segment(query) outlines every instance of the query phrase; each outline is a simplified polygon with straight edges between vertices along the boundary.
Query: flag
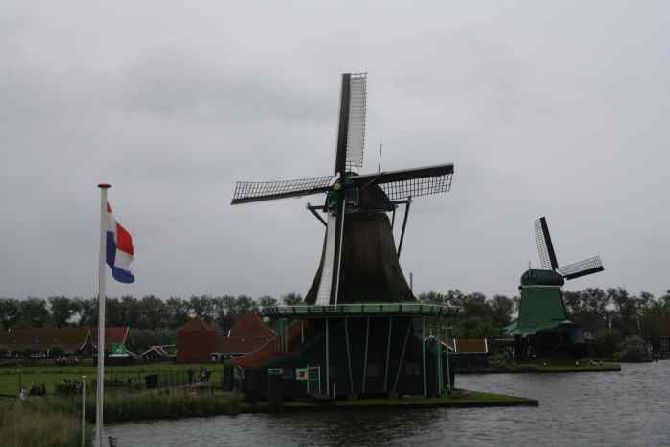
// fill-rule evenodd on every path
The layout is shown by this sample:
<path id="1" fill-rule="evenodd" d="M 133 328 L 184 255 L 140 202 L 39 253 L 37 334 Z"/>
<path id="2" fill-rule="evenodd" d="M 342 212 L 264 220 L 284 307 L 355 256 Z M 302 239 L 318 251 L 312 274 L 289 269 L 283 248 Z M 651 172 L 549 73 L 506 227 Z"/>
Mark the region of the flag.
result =
<path id="1" fill-rule="evenodd" d="M 123 283 L 134 283 L 134 275 L 130 269 L 130 265 L 133 261 L 134 251 L 132 237 L 128 231 L 114 219 L 111 207 L 107 202 L 107 264 L 111 267 L 113 279 Z"/>

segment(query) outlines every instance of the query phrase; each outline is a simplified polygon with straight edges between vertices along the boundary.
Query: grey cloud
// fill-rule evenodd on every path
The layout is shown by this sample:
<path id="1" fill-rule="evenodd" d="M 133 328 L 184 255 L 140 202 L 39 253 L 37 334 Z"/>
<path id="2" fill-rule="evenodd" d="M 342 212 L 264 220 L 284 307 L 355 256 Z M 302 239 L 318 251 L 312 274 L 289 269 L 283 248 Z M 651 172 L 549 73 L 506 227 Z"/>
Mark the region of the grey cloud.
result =
<path id="1" fill-rule="evenodd" d="M 513 294 L 521 271 L 536 260 L 531 221 L 546 213 L 555 234 L 560 260 L 567 262 L 602 253 L 607 271 L 570 283 L 570 287 L 626 285 L 630 290 L 665 291 L 670 244 L 667 181 L 669 35 L 662 18 L 668 16 L 667 4 L 650 2 L 644 8 L 613 1 L 574 5 L 527 2 L 410 6 L 361 4 L 352 18 L 351 8 L 289 7 L 246 5 L 201 4 L 197 9 L 164 4 L 114 4 L 102 7 L 83 1 L 73 8 L 53 3 L 27 6 L 18 1 L 0 14 L 0 173 L 0 245 L 6 256 L 0 263 L 0 295 L 92 294 L 95 286 L 98 181 L 114 183 L 110 196 L 117 216 L 135 235 L 137 283 L 130 288 L 110 283 L 111 293 L 228 293 L 273 294 L 306 290 L 315 270 L 324 231 L 304 209 L 305 199 L 236 207 L 228 205 L 235 180 L 327 175 L 332 170 L 340 71 L 361 69 L 369 71 L 368 172 L 377 168 L 377 143 L 384 141 L 383 168 L 391 169 L 451 161 L 457 166 L 451 193 L 413 203 L 402 262 L 405 272 L 413 271 L 417 290 L 456 288 Z"/>
<path id="2" fill-rule="evenodd" d="M 234 117 L 237 121 L 274 119 L 282 122 L 288 120 L 299 121 L 305 125 L 320 124 L 331 117 L 326 106 L 333 102 L 324 92 L 313 86 L 274 72 L 270 68 L 242 69 L 224 61 L 218 64 L 211 61 L 212 55 L 191 54 L 182 49 L 171 47 L 162 47 L 137 56 L 123 73 L 123 88 L 128 97 L 129 107 L 161 115 L 180 114 L 188 119 L 211 119 L 224 120 Z"/>

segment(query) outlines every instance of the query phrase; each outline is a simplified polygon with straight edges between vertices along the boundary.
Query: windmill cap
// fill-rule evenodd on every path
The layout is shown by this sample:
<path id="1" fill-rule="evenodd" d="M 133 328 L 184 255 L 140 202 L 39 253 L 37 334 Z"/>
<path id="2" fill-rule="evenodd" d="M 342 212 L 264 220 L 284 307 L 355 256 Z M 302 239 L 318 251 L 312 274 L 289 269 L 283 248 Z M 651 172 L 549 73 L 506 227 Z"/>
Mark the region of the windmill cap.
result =
<path id="1" fill-rule="evenodd" d="M 529 269 L 523 273 L 520 280 L 521 286 L 531 286 L 535 285 L 548 286 L 556 286 L 561 287 L 564 283 L 564 279 L 560 274 L 552 270 L 540 269 Z"/>

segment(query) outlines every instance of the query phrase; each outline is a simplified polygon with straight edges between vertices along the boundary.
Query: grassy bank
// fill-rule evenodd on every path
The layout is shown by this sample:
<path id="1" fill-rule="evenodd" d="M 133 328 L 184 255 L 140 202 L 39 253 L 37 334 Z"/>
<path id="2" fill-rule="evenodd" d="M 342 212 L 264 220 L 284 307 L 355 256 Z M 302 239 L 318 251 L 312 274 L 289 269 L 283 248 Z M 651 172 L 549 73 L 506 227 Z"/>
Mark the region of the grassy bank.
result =
<path id="1" fill-rule="evenodd" d="M 42 399 L 32 399 L 25 401 L 2 399 L 0 403 L 0 444 L 4 447 L 22 447 L 29 446 L 33 447 L 50 446 L 56 447 L 65 446 L 81 446 L 81 421 L 77 413 L 63 408 L 59 405 L 55 405 L 50 401 Z M 91 439 L 91 427 L 87 426 L 87 439 Z"/>
<path id="2" fill-rule="evenodd" d="M 365 399 L 322 402 L 284 402 L 278 407 L 271 409 L 265 401 L 254 403 L 245 402 L 241 395 L 217 391 L 184 390 L 147 391 L 138 393 L 117 393 L 107 396 L 105 400 L 105 423 L 117 423 L 165 419 L 173 419 L 222 415 L 233 415 L 243 413 L 263 413 L 273 411 L 324 411 L 336 409 L 359 409 L 384 407 L 413 408 L 450 407 L 526 406 L 535 406 L 539 403 L 535 400 L 512 396 L 455 389 L 447 396 L 440 398 L 409 397 L 393 399 Z M 88 413 L 89 421 L 94 423 L 94 414 Z M 94 400 L 90 400 L 87 405 L 93 409 Z"/>
<path id="3" fill-rule="evenodd" d="M 344 410 L 359 411 L 378 408 L 396 408 L 401 409 L 443 407 L 535 406 L 539 403 L 535 400 L 490 393 L 482 393 L 464 390 L 454 390 L 446 397 L 426 399 L 418 397 L 391 399 L 366 399 L 323 402 L 285 402 L 278 407 L 270 408 L 266 402 L 250 403 L 242 401 L 242 395 L 211 390 L 181 389 L 110 393 L 105 400 L 105 423 L 118 423 L 251 413 L 293 411 L 317 411 Z M 80 429 L 81 402 L 76 399 L 60 397 L 37 397 L 24 402 L 15 400 L 0 402 L 0 443 L 3 447 L 34 446 L 81 446 Z M 91 439 L 91 428 L 95 418 L 95 400 L 87 398 L 87 440 Z"/>
<path id="4" fill-rule="evenodd" d="M 610 371 L 620 371 L 621 367 L 620 364 L 614 363 L 605 363 L 601 364 L 582 364 L 578 365 L 572 364 L 542 365 L 543 364 L 511 365 L 506 368 L 506 372 L 515 373 L 548 373 L 571 372 L 587 372 Z"/>
<path id="5" fill-rule="evenodd" d="M 168 389 L 164 390 L 129 393 L 122 392 L 105 395 L 105 423 L 116 423 L 163 419 L 175 419 L 191 417 L 202 417 L 227 414 L 236 414 L 242 411 L 242 400 L 240 395 L 212 390 L 199 391 L 184 389 Z M 94 409 L 95 402 L 92 398 L 87 404 Z M 88 417 L 91 422 L 95 421 L 95 415 L 90 413 Z"/>
<path id="6" fill-rule="evenodd" d="M 539 401 L 513 396 L 456 389 L 447 396 L 439 398 L 406 397 L 393 399 L 389 398 L 348 400 L 322 403 L 298 402 L 284 402 L 278 411 L 321 411 L 351 409 L 352 410 L 382 408 L 423 408 L 446 407 L 480 407 L 503 406 L 537 406 Z M 254 406 L 244 403 L 243 412 L 265 412 L 269 410 L 266 403 L 261 403 Z"/>
<path id="7" fill-rule="evenodd" d="M 183 364 L 157 363 L 128 366 L 106 366 L 106 380 L 118 379 L 126 383 L 129 378 L 134 383 L 143 384 L 145 374 L 156 374 L 168 376 L 172 374 L 185 376 L 190 368 L 198 372 L 202 366 L 213 371 L 211 379 L 212 383 L 220 383 L 221 365 L 215 364 Z M 64 379 L 73 380 L 81 380 L 82 375 L 91 378 L 95 378 L 96 370 L 95 366 L 38 366 L 36 367 L 20 367 L 21 382 L 24 388 L 28 388 L 33 384 L 45 383 L 47 394 L 52 394 L 55 390 L 55 385 Z M 5 366 L 0 369 L 0 394 L 17 394 L 19 378 L 19 369 L 15 366 Z"/>

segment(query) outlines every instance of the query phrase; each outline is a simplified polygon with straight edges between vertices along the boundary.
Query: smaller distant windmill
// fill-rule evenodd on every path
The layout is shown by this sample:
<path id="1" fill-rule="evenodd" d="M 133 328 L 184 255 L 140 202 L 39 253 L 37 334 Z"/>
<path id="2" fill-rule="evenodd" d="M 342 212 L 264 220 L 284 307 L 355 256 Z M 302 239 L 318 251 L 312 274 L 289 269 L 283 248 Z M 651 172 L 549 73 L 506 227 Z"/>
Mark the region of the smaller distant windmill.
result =
<path id="1" fill-rule="evenodd" d="M 600 257 L 596 256 L 565 266 L 559 266 L 545 216 L 535 220 L 535 236 L 542 269 L 529 269 L 522 274 L 520 282 L 520 299 L 517 319 L 504 329 L 507 334 L 514 336 L 514 354 L 515 358 L 562 357 L 566 356 L 579 357 L 585 353 L 586 347 L 582 332 L 576 324 L 569 320 L 562 298 L 562 287 L 565 281 L 596 273 L 604 270 Z"/>
<path id="2" fill-rule="evenodd" d="M 565 280 L 569 280 L 599 272 L 604 270 L 600 256 L 594 256 L 578 262 L 564 266 L 559 267 L 555 251 L 552 242 L 545 216 L 538 218 L 535 222 L 535 233 L 537 246 L 540 260 L 543 268 L 548 270 L 550 269 L 560 274 Z"/>

